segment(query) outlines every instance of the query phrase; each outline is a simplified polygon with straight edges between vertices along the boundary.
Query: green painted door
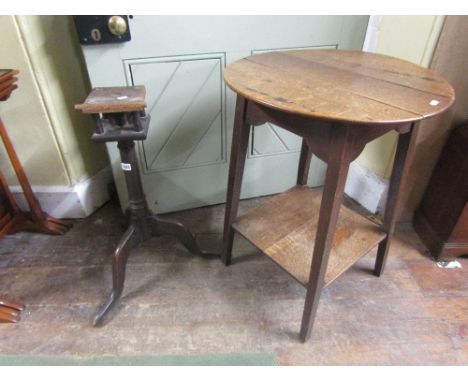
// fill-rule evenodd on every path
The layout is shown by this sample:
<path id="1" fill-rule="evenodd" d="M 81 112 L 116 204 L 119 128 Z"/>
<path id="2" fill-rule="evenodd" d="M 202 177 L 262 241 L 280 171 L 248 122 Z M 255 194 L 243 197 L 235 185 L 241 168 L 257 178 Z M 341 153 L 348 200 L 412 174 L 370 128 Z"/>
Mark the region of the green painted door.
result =
<path id="1" fill-rule="evenodd" d="M 82 46 L 92 86 L 105 86 L 146 85 L 148 110 L 151 115 L 151 124 L 147 140 L 137 145 L 144 188 L 151 208 L 159 213 L 225 202 L 229 156 L 236 95 L 225 86 L 222 76 L 225 66 L 242 57 L 267 51 L 291 49 L 362 49 L 369 16 L 134 16 L 130 21 L 132 40 L 121 44 Z M 277 193 L 291 187 L 295 181 L 301 141 L 298 137 L 270 124 L 254 128 L 251 135 L 242 193 L 243 198 Z M 108 147 L 120 199 L 125 207 L 127 198 L 116 145 L 112 143 Z M 319 184 L 323 181 L 324 165 L 314 157 L 311 167 L 309 184 Z"/>

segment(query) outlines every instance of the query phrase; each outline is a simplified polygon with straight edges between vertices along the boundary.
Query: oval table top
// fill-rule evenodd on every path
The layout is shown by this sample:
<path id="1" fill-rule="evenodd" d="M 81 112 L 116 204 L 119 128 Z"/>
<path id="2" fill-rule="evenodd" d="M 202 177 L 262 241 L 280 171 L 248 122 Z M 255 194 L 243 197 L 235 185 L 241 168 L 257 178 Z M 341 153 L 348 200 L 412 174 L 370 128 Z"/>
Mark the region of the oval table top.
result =
<path id="1" fill-rule="evenodd" d="M 455 95 L 452 86 L 438 73 L 407 61 L 384 55 L 358 51 L 332 50 L 309 50 L 272 52 L 249 56 L 228 65 L 224 73 L 225 82 L 233 91 L 254 102 L 291 113 L 309 117 L 335 121 L 364 124 L 373 123 L 405 123 L 424 119 L 439 114 L 447 109 L 454 103 Z"/>

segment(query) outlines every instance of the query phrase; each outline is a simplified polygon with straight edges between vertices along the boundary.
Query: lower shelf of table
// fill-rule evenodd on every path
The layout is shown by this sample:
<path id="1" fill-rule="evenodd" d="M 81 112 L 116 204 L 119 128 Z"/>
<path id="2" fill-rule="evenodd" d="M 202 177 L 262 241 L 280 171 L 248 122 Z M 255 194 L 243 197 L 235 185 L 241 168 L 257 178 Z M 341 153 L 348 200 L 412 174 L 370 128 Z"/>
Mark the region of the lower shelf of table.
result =
<path id="1" fill-rule="evenodd" d="M 322 192 L 322 188 L 311 188 L 304 186 L 296 186 L 285 192 L 275 196 L 236 219 L 233 228 L 305 286 L 308 284 L 318 221 Z M 329 284 L 367 253 L 386 237 L 377 224 L 346 207 L 341 206 L 325 278 L 325 286 Z"/>

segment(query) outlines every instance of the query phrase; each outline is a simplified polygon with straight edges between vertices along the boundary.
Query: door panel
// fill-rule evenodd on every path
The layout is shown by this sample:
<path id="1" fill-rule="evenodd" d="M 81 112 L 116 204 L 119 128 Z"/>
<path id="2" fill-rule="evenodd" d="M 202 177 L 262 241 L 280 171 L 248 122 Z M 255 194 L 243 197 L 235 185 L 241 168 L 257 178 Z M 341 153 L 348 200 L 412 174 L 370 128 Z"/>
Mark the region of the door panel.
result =
<path id="1" fill-rule="evenodd" d="M 149 203 L 157 212 L 165 212 L 224 202 L 226 197 L 228 163 L 236 95 L 226 87 L 222 79 L 223 69 L 230 63 L 243 57 L 272 50 L 332 48 L 361 50 L 368 21 L 368 16 L 136 16 L 129 20 L 132 40 L 121 44 L 95 45 L 82 46 L 92 86 L 105 86 L 145 85 L 147 90 L 147 112 L 151 114 L 151 123 L 147 140 L 137 144 L 144 189 Z M 241 197 L 245 198 L 281 192 L 295 184 L 301 142 L 300 138 L 273 125 L 268 124 L 252 129 Z M 127 199 L 116 143 L 109 143 L 108 150 L 121 202 L 125 208 Z M 313 157 L 308 183 L 315 186 L 323 182 L 325 164 Z"/>
<path id="2" fill-rule="evenodd" d="M 222 117 L 225 113 L 223 105 L 225 104 L 222 80 L 222 69 L 224 65 L 224 54 L 215 55 L 151 58 L 143 60 L 127 60 L 129 81 L 133 85 L 145 85 L 147 89 L 147 111 L 152 117 L 147 139 L 141 145 L 145 173 L 180 169 L 181 168 L 220 163 L 224 161 L 224 147 L 225 125 Z"/>
<path id="3" fill-rule="evenodd" d="M 279 154 L 289 152 L 297 152 L 301 150 L 302 139 L 296 135 L 288 132 L 270 123 L 265 124 L 254 128 L 253 127 L 251 144 L 248 157 L 249 159 L 261 156 Z"/>

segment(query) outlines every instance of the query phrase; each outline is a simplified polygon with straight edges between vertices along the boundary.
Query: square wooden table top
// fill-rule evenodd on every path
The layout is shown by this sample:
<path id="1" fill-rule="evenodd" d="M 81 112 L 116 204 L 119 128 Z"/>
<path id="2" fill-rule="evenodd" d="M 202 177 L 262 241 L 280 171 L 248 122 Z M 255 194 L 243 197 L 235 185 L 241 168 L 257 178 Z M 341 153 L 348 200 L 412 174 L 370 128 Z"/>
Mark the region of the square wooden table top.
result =
<path id="1" fill-rule="evenodd" d="M 87 114 L 106 113 L 131 112 L 143 110 L 146 106 L 145 96 L 146 94 L 146 90 L 144 86 L 130 86 L 126 87 L 99 87 L 92 90 L 84 102 L 84 103 L 75 105 L 75 108 Z"/>

